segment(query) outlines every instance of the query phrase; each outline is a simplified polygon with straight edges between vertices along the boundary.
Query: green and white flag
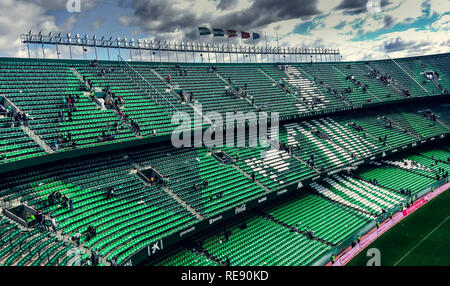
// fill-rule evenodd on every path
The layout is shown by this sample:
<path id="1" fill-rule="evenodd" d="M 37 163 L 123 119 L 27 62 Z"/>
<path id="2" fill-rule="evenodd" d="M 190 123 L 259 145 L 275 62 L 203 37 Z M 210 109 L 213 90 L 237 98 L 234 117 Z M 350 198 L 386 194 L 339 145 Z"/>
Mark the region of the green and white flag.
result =
<path id="1" fill-rule="evenodd" d="M 215 37 L 218 36 L 224 36 L 225 34 L 223 29 L 213 29 L 213 33 Z"/>
<path id="2" fill-rule="evenodd" d="M 211 30 L 205 27 L 199 27 L 200 36 L 201 35 L 209 35 L 211 34 Z"/>

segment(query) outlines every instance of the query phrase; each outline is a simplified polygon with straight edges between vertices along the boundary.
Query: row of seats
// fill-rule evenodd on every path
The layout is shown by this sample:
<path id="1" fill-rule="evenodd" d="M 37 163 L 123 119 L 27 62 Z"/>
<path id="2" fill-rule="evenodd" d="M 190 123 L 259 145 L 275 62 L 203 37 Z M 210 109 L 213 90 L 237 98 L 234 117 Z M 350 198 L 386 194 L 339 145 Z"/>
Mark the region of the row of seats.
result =
<path id="1" fill-rule="evenodd" d="M 150 241 L 159 239 L 167 234 L 188 226 L 195 221 L 195 217 L 157 186 L 145 186 L 134 174 L 130 174 L 131 166 L 129 162 L 118 155 L 107 157 L 100 157 L 65 163 L 25 174 L 20 172 L 9 175 L 0 191 L 3 199 L 9 201 L 18 199 L 41 211 L 45 214 L 54 216 L 58 225 L 58 229 L 63 235 L 73 236 L 77 231 L 84 234 L 90 224 L 97 229 L 97 235 L 88 241 L 84 235 L 80 241 L 83 245 L 92 249 L 97 249 L 99 253 L 109 259 L 117 255 L 119 262 L 139 249 L 148 245 Z M 61 203 L 51 206 L 47 203 L 49 194 L 57 191 L 71 199 L 74 207 L 73 212 Z M 106 192 L 107 188 L 112 188 L 115 194 L 114 198 L 106 199 Z"/>
<path id="2" fill-rule="evenodd" d="M 18 225 L 14 222 L 1 216 L 0 217 L 0 265 L 7 266 L 70 266 L 76 263 L 84 264 L 88 258 L 87 254 L 79 252 L 81 261 L 77 261 L 71 259 L 77 254 L 77 250 L 70 244 L 59 239 L 47 230 L 37 228 L 31 229 L 26 229 Z"/>
<path id="3" fill-rule="evenodd" d="M 11 118 L 5 117 L 0 117 L 0 165 L 3 164 L 16 161 L 18 160 L 36 157 L 45 154 L 44 150 L 35 142 L 19 127 L 14 124 Z"/>
<path id="4" fill-rule="evenodd" d="M 98 137 L 103 131 L 107 131 L 107 126 L 119 121 L 116 115 L 108 110 L 99 110 L 95 103 L 86 95 L 84 86 L 66 63 L 47 63 L 20 61 L 1 61 L 0 68 L 0 77 L 2 81 L 0 91 L 19 108 L 28 115 L 28 125 L 34 132 L 38 136 L 54 149 L 62 149 L 62 145 L 57 142 L 57 136 L 66 136 L 70 133 L 72 140 L 76 142 L 76 146 L 96 146 L 99 141 Z M 134 136 L 128 128 L 119 127 L 115 135 L 117 142 L 123 141 Z M 69 116 L 70 109 L 66 99 L 73 95 L 73 103 L 76 107 L 76 111 L 72 109 L 72 116 Z M 69 143 L 64 148 L 71 148 L 73 144 Z M 60 112 L 64 113 L 62 118 Z"/>
<path id="5" fill-rule="evenodd" d="M 229 222 L 225 229 L 228 235 L 221 231 L 216 231 L 194 239 L 195 244 L 200 244 L 207 253 L 224 261 L 229 260 L 232 265 L 259 266 L 294 265 L 311 265 L 331 249 L 328 243 L 337 245 L 350 238 L 359 230 L 378 217 L 383 215 L 383 209 L 387 215 L 392 208 L 406 205 L 408 198 L 407 194 L 402 194 L 400 190 L 412 189 L 413 196 L 418 191 L 430 186 L 436 181 L 421 174 L 376 163 L 357 171 L 350 175 L 346 173 L 337 174 L 310 185 L 312 191 L 291 195 L 263 208 L 245 219 Z M 173 254 L 150 263 L 152 265 L 162 265 L 166 266 L 183 265 L 199 266 L 214 262 L 204 256 L 200 260 L 198 254 L 194 255 L 182 247 Z M 397 156 L 403 160 L 424 159 L 430 164 L 430 168 L 439 168 L 431 156 L 438 160 L 446 161 L 450 156 L 450 152 L 433 147 L 418 150 L 416 155 L 403 154 Z M 314 240 L 306 234 L 314 231 Z M 450 169 L 450 163 L 440 163 Z"/>

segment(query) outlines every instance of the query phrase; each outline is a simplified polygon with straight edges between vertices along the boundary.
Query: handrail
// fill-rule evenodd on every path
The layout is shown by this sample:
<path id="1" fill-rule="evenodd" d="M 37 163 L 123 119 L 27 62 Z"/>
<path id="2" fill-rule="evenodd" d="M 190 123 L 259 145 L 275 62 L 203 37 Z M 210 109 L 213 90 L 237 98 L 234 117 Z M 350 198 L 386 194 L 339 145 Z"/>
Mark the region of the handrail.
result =
<path id="1" fill-rule="evenodd" d="M 118 54 L 119 63 L 124 62 L 129 69 L 134 72 L 135 76 L 137 76 L 139 81 L 138 80 L 137 84 L 141 84 L 142 83 L 148 87 L 150 87 L 148 89 L 154 92 L 164 99 L 165 103 L 171 106 L 174 110 L 179 111 L 181 111 L 175 106 L 161 93 L 149 82 L 135 69 L 119 55 Z M 173 111 L 169 109 L 169 114 Z M 133 76 L 131 75 L 133 80 L 134 80 Z M 158 102 L 156 99 L 154 101 Z M 123 70 L 126 72 L 128 71 Z"/>
<path id="2" fill-rule="evenodd" d="M 404 72 L 415 82 L 426 92 L 430 92 L 425 88 L 419 83 L 405 70 L 392 58 L 389 56 L 387 57 L 391 60 Z"/>

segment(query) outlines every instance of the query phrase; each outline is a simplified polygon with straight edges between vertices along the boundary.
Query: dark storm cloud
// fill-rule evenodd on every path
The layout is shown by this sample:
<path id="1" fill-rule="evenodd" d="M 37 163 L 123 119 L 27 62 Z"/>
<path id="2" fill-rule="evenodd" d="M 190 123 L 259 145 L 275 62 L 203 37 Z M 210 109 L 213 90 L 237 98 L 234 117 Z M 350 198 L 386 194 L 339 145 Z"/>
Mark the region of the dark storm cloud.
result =
<path id="1" fill-rule="evenodd" d="M 217 9 L 221 10 L 225 10 L 234 8 L 237 5 L 238 1 L 239 0 L 219 0 L 219 2 L 217 6 Z"/>
<path id="2" fill-rule="evenodd" d="M 400 38 L 400 37 L 396 37 L 398 38 L 389 41 L 385 41 L 384 43 L 384 47 L 383 47 L 386 52 L 395 52 L 400 51 L 407 50 L 411 51 L 418 50 L 431 44 L 432 43 L 424 41 L 426 42 L 411 41 L 407 42 Z"/>
<path id="3" fill-rule="evenodd" d="M 182 10 L 173 6 L 174 0 L 134 0 L 132 6 L 135 11 L 133 17 L 119 18 L 119 24 L 126 26 L 139 26 L 144 32 L 151 33 L 168 33 L 195 26 L 198 22 L 196 14 L 191 10 Z"/>
<path id="4" fill-rule="evenodd" d="M 249 8 L 237 13 L 223 15 L 212 21 L 215 23 L 233 27 L 250 29 L 255 28 L 259 28 L 275 22 L 294 19 L 308 19 L 321 13 L 317 8 L 317 1 L 311 0 L 298 0 L 294 1 L 290 0 L 256 0 Z"/>
<path id="5" fill-rule="evenodd" d="M 67 0 L 15 0 L 18 2 L 24 2 L 35 3 L 37 4 L 46 10 L 56 11 L 57 10 L 66 10 Z M 81 3 L 81 8 L 84 9 L 90 9 L 102 3 L 105 0 L 82 0 Z"/>
<path id="6" fill-rule="evenodd" d="M 389 28 L 393 26 L 395 22 L 392 16 L 388 15 L 385 15 L 383 19 L 384 24 L 384 28 Z"/>
<path id="7" fill-rule="evenodd" d="M 195 39 L 195 33 L 193 32 L 198 26 L 205 25 L 216 27 L 242 29 L 251 29 L 260 28 L 273 23 L 280 21 L 295 19 L 307 19 L 320 13 L 317 8 L 317 1 L 313 0 L 255 0 L 250 7 L 238 12 L 229 13 L 218 11 L 212 14 L 199 13 L 188 9 L 183 10 L 173 7 L 174 0 L 133 0 L 133 8 L 135 9 L 134 16 L 130 18 L 122 19 L 119 23 L 126 26 L 138 26 L 145 32 L 150 33 L 173 32 L 177 30 L 184 30 L 188 39 Z M 221 0 L 217 6 L 229 4 L 222 4 L 225 0 Z"/>
<path id="8" fill-rule="evenodd" d="M 344 13 L 352 15 L 367 12 L 367 6 L 368 0 L 344 0 L 334 9 L 339 10 L 344 10 Z M 380 1 L 381 7 L 383 7 L 389 4 L 389 0 L 382 0 Z"/>

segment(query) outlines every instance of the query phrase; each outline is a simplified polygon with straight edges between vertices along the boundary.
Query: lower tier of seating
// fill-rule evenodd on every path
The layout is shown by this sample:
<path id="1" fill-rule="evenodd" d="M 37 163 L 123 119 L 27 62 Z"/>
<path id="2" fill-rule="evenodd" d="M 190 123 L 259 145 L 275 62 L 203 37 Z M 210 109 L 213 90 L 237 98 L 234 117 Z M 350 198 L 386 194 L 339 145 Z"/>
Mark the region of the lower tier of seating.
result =
<path id="1" fill-rule="evenodd" d="M 58 238 L 52 233 L 47 230 L 38 228 L 27 229 L 10 220 L 5 218 L 0 215 L 0 266 L 70 266 L 76 263 L 84 264 L 89 256 L 70 244 Z M 76 261 L 72 259 L 76 255 L 80 255 L 80 260 Z"/>
<path id="2" fill-rule="evenodd" d="M 231 265 L 244 266 L 311 265 L 331 249 L 331 245 L 337 245 L 355 236 L 357 232 L 373 220 L 383 216 L 383 209 L 385 213 L 396 207 L 405 207 L 411 197 L 401 193 L 401 189 L 413 189 L 412 195 L 425 188 L 432 186 L 436 181 L 421 174 L 377 163 L 355 172 L 337 174 L 311 185 L 310 191 L 299 194 L 290 195 L 251 214 L 248 218 L 228 222 L 226 227 L 201 237 L 194 238 L 194 245 L 201 245 L 205 252 L 223 261 L 229 261 Z M 199 266 L 215 262 L 203 254 L 201 259 L 183 248 L 168 256 L 149 263 L 151 265 L 162 265 L 166 266 L 183 265 Z M 409 161 L 413 155 L 426 160 L 437 161 L 428 158 L 425 154 L 447 160 L 450 152 L 434 147 L 428 147 L 417 150 L 415 155 L 403 154 L 402 158 Z M 313 238 L 306 234 L 314 232 Z M 448 168 L 450 163 L 443 163 Z"/>

